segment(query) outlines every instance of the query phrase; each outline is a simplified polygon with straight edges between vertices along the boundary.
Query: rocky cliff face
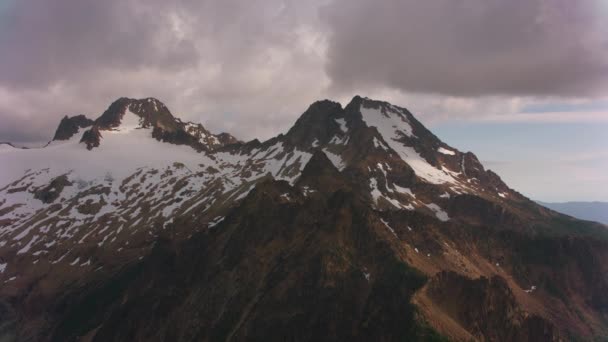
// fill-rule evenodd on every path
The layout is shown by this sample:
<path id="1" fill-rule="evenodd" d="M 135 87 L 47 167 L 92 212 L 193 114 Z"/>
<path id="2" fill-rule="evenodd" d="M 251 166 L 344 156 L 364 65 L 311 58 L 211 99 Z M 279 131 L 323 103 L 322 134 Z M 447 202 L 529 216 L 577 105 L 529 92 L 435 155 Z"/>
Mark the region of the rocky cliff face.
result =
<path id="1" fill-rule="evenodd" d="M 178 145 L 187 145 L 199 151 L 203 150 L 208 152 L 226 145 L 237 143 L 237 139 L 227 133 L 215 135 L 206 130 L 201 124 L 185 123 L 175 117 L 163 103 L 154 98 L 138 99 L 120 98 L 110 105 L 104 113 L 94 121 L 92 128 L 83 135 L 82 141 L 86 143 L 89 150 L 100 145 L 96 143 L 89 142 L 93 136 L 95 142 L 103 137 L 97 132 L 110 131 L 123 131 L 133 129 L 151 129 L 151 136 L 160 141 Z"/>
<path id="2" fill-rule="evenodd" d="M 79 115 L 70 117 L 65 116 L 61 121 L 54 135 L 53 140 L 68 140 L 73 136 L 78 133 L 79 129 L 88 127 L 93 124 L 93 120 L 89 119 L 83 115 Z"/>
<path id="3" fill-rule="evenodd" d="M 0 200 L 0 304 L 3 309 L 1 337 L 22 341 L 285 340 L 434 340 L 549 341 L 606 337 L 608 298 L 608 235 L 603 225 L 573 219 L 543 208 L 508 187 L 494 172 L 485 169 L 473 153 L 460 151 L 442 142 L 403 108 L 357 96 L 346 107 L 328 100 L 313 103 L 286 134 L 264 141 L 241 142 L 227 134 L 214 135 L 199 124 L 181 122 L 157 99 L 118 99 L 81 135 L 55 141 L 43 149 L 3 149 L 0 160 L 4 168 Z"/>
<path id="4" fill-rule="evenodd" d="M 482 277 L 475 279 L 468 278 L 452 271 L 442 271 L 435 275 L 428 284 L 425 290 L 435 307 L 442 311 L 448 317 L 459 324 L 476 339 L 484 339 L 496 341 L 557 341 L 561 339 L 556 327 L 545 319 L 535 314 L 530 315 L 521 309 L 506 280 L 500 276 L 495 275 L 490 278 Z"/>

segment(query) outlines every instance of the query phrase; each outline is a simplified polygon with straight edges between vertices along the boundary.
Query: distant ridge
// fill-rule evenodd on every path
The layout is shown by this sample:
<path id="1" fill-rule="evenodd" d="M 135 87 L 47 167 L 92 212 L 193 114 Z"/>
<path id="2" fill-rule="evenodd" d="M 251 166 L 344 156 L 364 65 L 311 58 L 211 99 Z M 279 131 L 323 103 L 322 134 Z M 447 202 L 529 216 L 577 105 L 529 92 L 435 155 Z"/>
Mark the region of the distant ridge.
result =
<path id="1" fill-rule="evenodd" d="M 0 142 L 0 145 L 5 145 L 15 148 L 27 149 L 27 147 L 17 146 L 10 142 Z"/>
<path id="2" fill-rule="evenodd" d="M 538 203 L 546 207 L 561 213 L 569 215 L 580 219 L 594 221 L 608 225 L 608 202 L 601 202 L 597 201 L 589 202 L 572 202 L 550 203 L 537 201 Z"/>

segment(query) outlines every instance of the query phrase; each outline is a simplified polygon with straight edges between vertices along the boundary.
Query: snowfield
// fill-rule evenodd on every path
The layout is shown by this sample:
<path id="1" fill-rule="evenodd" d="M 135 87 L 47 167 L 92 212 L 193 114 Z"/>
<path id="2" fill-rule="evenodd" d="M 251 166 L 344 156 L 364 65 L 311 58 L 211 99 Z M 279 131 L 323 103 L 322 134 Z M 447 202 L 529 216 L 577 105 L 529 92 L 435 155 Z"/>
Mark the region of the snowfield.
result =
<path id="1" fill-rule="evenodd" d="M 383 113 L 381 109 L 369 108 L 362 105 L 360 109 L 365 123 L 370 127 L 375 127 L 382 136 L 384 141 L 400 156 L 403 161 L 412 167 L 417 175 L 428 182 L 433 184 L 452 183 L 458 183 L 458 180 L 450 174 L 431 165 L 415 151 L 414 147 L 408 146 L 401 142 L 403 137 L 416 138 L 413 134 L 412 128 L 405 114 L 393 108 L 386 109 L 386 113 Z"/>

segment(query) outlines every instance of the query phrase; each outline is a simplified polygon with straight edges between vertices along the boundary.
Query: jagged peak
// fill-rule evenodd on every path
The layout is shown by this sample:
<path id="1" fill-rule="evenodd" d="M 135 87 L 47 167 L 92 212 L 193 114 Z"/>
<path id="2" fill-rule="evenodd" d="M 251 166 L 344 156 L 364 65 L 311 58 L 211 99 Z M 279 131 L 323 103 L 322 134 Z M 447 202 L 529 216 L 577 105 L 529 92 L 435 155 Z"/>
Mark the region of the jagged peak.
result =
<path id="1" fill-rule="evenodd" d="M 368 151 L 363 154 L 380 153 L 378 148 L 390 153 L 396 152 L 402 160 L 412 168 L 421 180 L 437 184 L 445 183 L 456 184 L 460 182 L 459 178 L 476 178 L 482 181 L 496 178 L 487 177 L 481 164 L 473 154 L 463 153 L 443 142 L 424 127 L 407 109 L 393 105 L 388 102 L 355 95 L 345 108 L 340 103 L 326 99 L 312 103 L 285 135 L 280 134 L 264 143 L 271 144 L 275 141 L 282 141 L 301 150 L 311 153 L 322 148 L 333 160 L 340 161 L 344 166 L 352 161 L 354 156 L 365 158 L 359 151 Z M 173 116 L 167 107 L 158 99 L 151 97 L 140 99 L 121 97 L 112 103 L 94 123 L 92 128 L 83 135 L 81 141 L 90 150 L 103 143 L 104 131 L 128 131 L 139 128 L 151 128 L 151 137 L 164 142 L 181 145 L 188 145 L 199 151 L 211 152 L 230 145 L 234 151 L 241 149 L 245 151 L 257 143 L 244 144 L 228 133 L 213 134 L 200 123 L 185 122 Z M 88 124 L 86 117 L 77 116 L 73 118 L 64 118 L 64 124 L 80 120 Z M 500 182 L 490 182 L 496 185 Z"/>
<path id="2" fill-rule="evenodd" d="M 307 111 L 312 109 L 325 108 L 336 108 L 342 109 L 342 105 L 338 102 L 328 99 L 324 99 L 322 100 L 318 100 L 312 103 L 309 107 Z"/>
<path id="3" fill-rule="evenodd" d="M 114 280 L 122 282 L 117 303 L 143 282 L 165 285 L 163 272 L 181 266 L 180 280 L 206 268 L 188 266 L 221 265 L 223 273 L 209 289 L 241 283 L 245 292 L 265 277 L 274 277 L 287 258 L 294 259 L 284 268 L 291 272 L 281 286 L 301 285 L 300 273 L 311 271 L 301 279 L 324 279 L 336 284 L 352 282 L 344 299 L 364 298 L 348 304 L 357 315 L 344 324 L 360 321 L 367 311 L 382 313 L 374 318 L 396 318 L 389 327 L 401 327 L 402 308 L 421 299 L 446 302 L 445 307 L 483 307 L 487 302 L 457 301 L 463 294 L 506 304 L 505 316 L 490 317 L 509 333 L 528 315 L 520 312 L 514 299 L 550 304 L 548 312 L 558 312 L 563 305 L 543 287 L 548 263 L 530 259 L 533 267 L 521 274 L 510 272 L 542 246 L 543 255 L 556 255 L 574 264 L 592 266 L 570 277 L 590 283 L 587 297 L 605 299 L 605 284 L 583 276 L 601 273 L 600 263 L 583 262 L 601 257 L 606 244 L 596 239 L 587 244 L 578 234 L 592 225 L 573 230 L 572 222 L 517 196 L 491 170 L 485 170 L 475 155 L 458 151 L 422 130 L 408 111 L 381 101 L 356 96 L 345 108 L 332 101 L 319 101 L 311 105 L 288 134 L 279 135 L 263 143 L 256 140 L 200 155 L 188 148 L 162 144 L 150 138 L 199 146 L 189 129 L 212 136 L 202 125 L 174 118 L 177 131 L 166 130 L 162 122 L 123 135 L 95 124 L 83 134 L 81 141 L 89 149 L 102 145 L 95 153 L 88 153 L 71 139 L 46 150 L 1 153 L 4 174 L 29 168 L 25 175 L 1 189 L 0 218 L 4 235 L 0 273 L 15 299 L 29 295 L 46 299 L 41 308 L 61 297 L 79 306 L 48 324 L 63 327 L 88 306 L 81 287 L 65 296 L 65 283 L 101 284 L 117 294 Z M 126 114 L 146 119 L 148 115 L 166 111 L 156 98 L 137 100 L 121 98 L 114 108 L 122 125 Z M 106 331 L 117 332 L 113 324 L 99 328 L 98 318 L 112 312 L 114 305 L 93 312 L 73 335 L 109 340 Z M 385 305 L 395 301 L 393 293 L 413 292 L 412 281 L 422 286 L 422 277 L 402 266 L 402 261 L 436 277 L 418 294 L 429 297 L 398 297 L 403 305 Z M 430 172 L 452 175 L 459 184 L 424 182 Z M 374 335 L 363 325 L 361 339 L 390 339 L 398 334 Z M 120 331 L 148 332 L 149 325 L 126 324 Z M 131 279 L 129 270 L 142 270 L 159 276 Z M 566 284 L 556 290 L 560 298 L 575 295 Z M 315 145 L 294 145 L 318 137 L 332 137 Z M 201 283 L 191 283 L 182 292 L 200 293 Z M 36 284 L 42 280 L 50 285 L 42 297 Z M 565 235 L 565 239 L 547 240 L 554 231 Z M 38 315 L 18 326 L 36 326 Z M 228 291 L 221 299 L 233 303 L 234 291 Z M 210 312 L 209 317 L 221 315 L 227 305 L 216 305 L 220 313 Z M 273 307 L 263 307 L 257 313 L 264 318 Z M 483 231 L 482 239 L 471 239 L 471 232 Z M 440 313 L 452 322 L 463 316 Z M 560 264 L 550 273 L 560 280 Z M 513 325 L 502 327 L 502 322 L 514 316 Z M 134 323 L 145 310 L 133 310 Z M 254 251 L 264 257 L 249 263 Z M 314 288 L 295 289 L 300 292 L 318 293 Z M 236 274 L 234 269 L 250 269 L 255 272 Z M 199 278 L 208 282 L 217 272 Z M 213 137 L 231 139 L 231 135 L 218 134 Z M 508 283 L 495 275 L 511 277 Z M 398 306 L 396 311 L 377 311 Z M 400 291 L 385 291 L 388 286 Z M 296 305 L 307 302 L 297 298 Z M 8 170 L 18 164 L 19 170 Z"/>
<path id="4" fill-rule="evenodd" d="M 181 122 L 181 120 L 175 118 L 166 106 L 160 101 L 154 98 L 134 99 L 123 97 L 113 102 L 100 117 L 95 120 L 95 125 L 102 130 L 113 130 L 119 128 L 122 124 L 126 114 L 131 113 L 138 117 L 138 126 L 146 128 L 161 127 L 166 130 L 175 131 Z M 126 119 L 133 119 L 128 117 Z"/>
<path id="5" fill-rule="evenodd" d="M 213 134 L 208 130 L 200 123 L 188 122 L 184 124 L 184 128 L 186 132 L 196 138 L 198 142 L 210 149 L 213 150 L 226 146 L 235 144 L 242 143 L 242 142 L 230 134 L 226 133 Z"/>
<path id="6" fill-rule="evenodd" d="M 362 106 L 369 108 L 383 109 L 390 108 L 399 110 L 401 112 L 405 112 L 411 114 L 406 108 L 400 107 L 392 104 L 392 103 L 383 100 L 368 98 L 370 97 L 364 97 L 356 94 L 346 106 L 345 109 L 350 107 L 359 109 Z"/>
<path id="7" fill-rule="evenodd" d="M 81 142 L 86 143 L 89 150 L 99 146 L 103 137 L 101 132 L 106 131 L 124 133 L 140 129 L 149 129 L 152 133 L 146 133 L 156 140 L 179 145 L 188 145 L 198 151 L 212 151 L 230 145 L 241 143 L 238 139 L 228 133 L 212 134 L 201 123 L 185 122 L 173 115 L 165 104 L 156 98 L 151 97 L 140 99 L 121 97 L 113 102 L 95 121 L 91 120 L 93 127 L 85 132 L 86 136 L 82 137 Z"/>
<path id="8" fill-rule="evenodd" d="M 320 100 L 322 101 L 317 101 L 310 105 L 307 109 L 296 121 L 296 122 L 288 134 L 298 127 L 298 126 L 314 122 L 321 122 L 328 121 L 328 119 L 341 113 L 343 109 L 340 103 L 328 100 Z"/>
<path id="9" fill-rule="evenodd" d="M 57 128 L 54 136 L 52 140 L 68 140 L 78 132 L 80 128 L 85 128 L 93 125 L 94 121 L 88 118 L 85 115 L 81 114 L 70 117 L 65 116 L 60 122 Z"/>
<path id="10" fill-rule="evenodd" d="M 328 100 L 317 101 L 310 105 L 306 111 L 299 117 L 289 131 L 285 135 L 290 142 L 296 145 L 303 146 L 312 146 L 316 141 L 323 142 L 329 141 L 339 131 L 341 126 L 337 120 L 344 115 L 344 111 L 340 103 Z"/>

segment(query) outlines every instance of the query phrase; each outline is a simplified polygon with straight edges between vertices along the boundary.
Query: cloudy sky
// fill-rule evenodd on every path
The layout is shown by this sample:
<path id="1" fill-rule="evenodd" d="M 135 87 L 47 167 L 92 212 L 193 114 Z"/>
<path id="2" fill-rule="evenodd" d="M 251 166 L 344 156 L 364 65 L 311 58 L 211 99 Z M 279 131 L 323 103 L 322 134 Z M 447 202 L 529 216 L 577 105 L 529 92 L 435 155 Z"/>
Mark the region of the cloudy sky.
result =
<path id="1" fill-rule="evenodd" d="M 34 144 L 50 139 L 61 116 L 83 113 L 96 118 L 116 97 L 157 97 L 182 119 L 201 122 L 213 131 L 228 131 L 242 139 L 267 138 L 286 130 L 313 100 L 328 98 L 345 103 L 356 94 L 384 100 L 407 108 L 451 146 L 475 152 L 487 167 L 497 171 L 510 185 L 532 198 L 548 201 L 587 200 L 608 200 L 608 77 L 608 0 L 430 0 L 314 0 L 310 1 L 270 0 L 165 1 L 161 0 L 0 0 L 0 141 Z"/>

